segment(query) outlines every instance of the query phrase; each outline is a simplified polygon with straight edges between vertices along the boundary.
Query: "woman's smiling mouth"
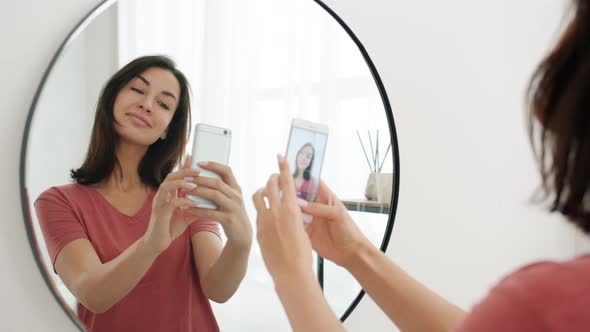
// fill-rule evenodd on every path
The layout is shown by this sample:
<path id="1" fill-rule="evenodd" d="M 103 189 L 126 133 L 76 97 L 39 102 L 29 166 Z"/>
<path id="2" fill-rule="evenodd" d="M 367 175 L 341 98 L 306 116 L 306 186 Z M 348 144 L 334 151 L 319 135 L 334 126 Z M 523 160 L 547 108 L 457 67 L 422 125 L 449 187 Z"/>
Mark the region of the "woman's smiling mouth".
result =
<path id="1" fill-rule="evenodd" d="M 126 115 L 130 116 L 135 122 L 143 125 L 147 127 L 151 128 L 151 125 L 148 120 L 140 115 L 139 115 L 132 113 L 126 113 Z"/>

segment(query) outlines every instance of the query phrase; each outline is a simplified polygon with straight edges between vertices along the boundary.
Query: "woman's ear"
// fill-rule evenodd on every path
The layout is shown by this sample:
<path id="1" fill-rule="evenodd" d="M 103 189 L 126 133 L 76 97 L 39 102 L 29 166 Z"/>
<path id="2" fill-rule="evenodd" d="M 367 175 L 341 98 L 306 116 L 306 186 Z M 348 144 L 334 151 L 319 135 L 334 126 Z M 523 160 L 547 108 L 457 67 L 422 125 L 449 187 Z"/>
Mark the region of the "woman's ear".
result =
<path id="1" fill-rule="evenodd" d="M 167 135 L 167 131 L 166 129 L 162 135 L 161 135 L 160 139 L 164 140 L 165 138 L 166 140 Z"/>

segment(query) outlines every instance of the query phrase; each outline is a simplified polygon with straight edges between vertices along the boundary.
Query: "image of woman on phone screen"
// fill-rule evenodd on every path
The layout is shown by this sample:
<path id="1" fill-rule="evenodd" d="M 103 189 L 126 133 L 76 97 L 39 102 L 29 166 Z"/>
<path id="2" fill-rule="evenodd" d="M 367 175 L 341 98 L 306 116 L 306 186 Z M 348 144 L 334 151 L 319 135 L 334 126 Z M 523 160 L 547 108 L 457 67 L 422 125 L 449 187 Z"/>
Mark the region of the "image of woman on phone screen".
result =
<path id="1" fill-rule="evenodd" d="M 313 194 L 315 191 L 317 186 L 315 181 L 312 176 L 313 164 L 314 164 L 315 150 L 311 143 L 306 143 L 297 151 L 293 176 L 297 192 L 297 197 L 306 200 L 313 199 Z"/>
<path id="2" fill-rule="evenodd" d="M 80 167 L 71 171 L 72 183 L 47 189 L 36 199 L 35 208 L 55 272 L 78 300 L 77 315 L 90 331 L 219 331 L 209 300 L 225 302 L 235 293 L 245 275 L 252 239 L 252 230 L 244 207 L 241 190 L 230 168 L 213 162 L 199 164 L 200 168 L 190 169 L 190 155 L 181 164 L 190 131 L 190 102 L 188 81 L 171 60 L 163 56 L 145 56 L 134 60 L 114 74 L 105 85 L 98 100 L 90 142 L 85 159 Z M 215 210 L 197 208 L 186 194 L 199 196 L 214 201 L 219 208 Z M 221 180 L 198 176 L 201 169 L 212 171 L 221 175 Z M 220 224 L 228 240 L 224 246 L 220 238 Z"/>

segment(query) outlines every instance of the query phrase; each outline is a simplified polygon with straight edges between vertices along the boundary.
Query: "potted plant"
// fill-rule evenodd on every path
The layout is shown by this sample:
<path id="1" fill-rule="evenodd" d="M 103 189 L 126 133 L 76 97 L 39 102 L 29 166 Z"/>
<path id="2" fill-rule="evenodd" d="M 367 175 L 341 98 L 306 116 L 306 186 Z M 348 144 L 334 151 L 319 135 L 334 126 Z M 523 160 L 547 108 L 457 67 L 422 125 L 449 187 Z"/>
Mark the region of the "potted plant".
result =
<path id="1" fill-rule="evenodd" d="M 373 140 L 370 132 L 368 130 L 369 144 L 371 155 L 369 156 L 357 129 L 357 135 L 365 156 L 368 165 L 370 170 L 365 189 L 365 196 L 367 200 L 376 201 L 383 203 L 389 203 L 391 199 L 393 183 L 393 173 L 382 173 L 382 169 L 388 154 L 391 148 L 391 143 L 388 145 L 382 160 L 379 155 L 379 131 L 377 130 L 375 137 L 375 144 L 373 147 Z"/>

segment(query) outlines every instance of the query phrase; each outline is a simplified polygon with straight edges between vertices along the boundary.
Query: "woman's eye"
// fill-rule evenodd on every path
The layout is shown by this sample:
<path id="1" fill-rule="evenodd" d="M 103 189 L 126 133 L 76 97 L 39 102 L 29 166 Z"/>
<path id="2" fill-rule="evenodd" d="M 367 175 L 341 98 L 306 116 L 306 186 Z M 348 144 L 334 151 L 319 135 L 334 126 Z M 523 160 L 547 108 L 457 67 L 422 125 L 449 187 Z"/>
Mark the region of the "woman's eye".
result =
<path id="1" fill-rule="evenodd" d="M 163 108 L 167 110 L 169 110 L 169 107 L 164 103 L 160 102 L 159 105 Z"/>
<path id="2" fill-rule="evenodd" d="M 131 90 L 140 94 L 142 94 L 144 93 L 140 90 L 136 88 L 131 88 Z"/>

